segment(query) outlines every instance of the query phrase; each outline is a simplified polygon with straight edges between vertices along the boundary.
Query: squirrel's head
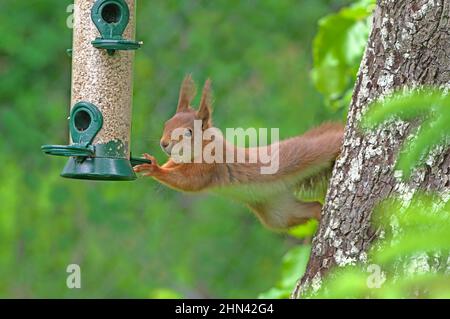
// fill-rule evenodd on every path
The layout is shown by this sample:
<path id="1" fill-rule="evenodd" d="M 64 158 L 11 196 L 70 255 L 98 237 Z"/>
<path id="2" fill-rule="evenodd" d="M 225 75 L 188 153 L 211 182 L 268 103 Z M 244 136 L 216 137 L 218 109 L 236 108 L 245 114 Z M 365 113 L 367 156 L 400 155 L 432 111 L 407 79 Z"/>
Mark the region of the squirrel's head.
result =
<path id="1" fill-rule="evenodd" d="M 175 145 L 181 142 L 184 138 L 188 138 L 191 144 L 192 154 L 188 157 L 195 158 L 194 149 L 195 134 L 203 134 L 204 131 L 212 126 L 211 113 L 212 100 L 211 83 L 209 79 L 205 82 L 200 102 L 198 109 L 194 109 L 191 105 L 191 103 L 196 94 L 196 87 L 191 75 L 187 75 L 184 79 L 181 86 L 176 114 L 165 123 L 162 137 L 160 141 L 161 148 L 170 156 Z"/>

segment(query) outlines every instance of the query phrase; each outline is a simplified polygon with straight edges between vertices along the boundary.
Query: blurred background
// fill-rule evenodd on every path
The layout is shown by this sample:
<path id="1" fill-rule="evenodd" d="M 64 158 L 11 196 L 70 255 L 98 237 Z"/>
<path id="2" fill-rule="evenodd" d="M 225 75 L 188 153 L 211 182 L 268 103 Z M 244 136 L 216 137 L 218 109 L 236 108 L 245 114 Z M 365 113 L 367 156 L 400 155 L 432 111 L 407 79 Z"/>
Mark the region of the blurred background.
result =
<path id="1" fill-rule="evenodd" d="M 71 47 L 72 31 L 66 26 L 71 14 L 68 0 L 0 1 L 0 297 L 93 297 L 129 297 L 254 298 L 269 290 L 279 279 L 284 256 L 290 249 L 308 241 L 288 234 L 272 232 L 264 228 L 244 206 L 219 197 L 187 195 L 170 190 L 147 178 L 131 182 L 96 182 L 69 180 L 58 177 L 67 159 L 42 155 L 41 144 L 67 144 L 71 61 L 65 52 Z M 158 146 L 163 124 L 175 111 L 180 82 L 186 73 L 192 73 L 200 87 L 207 77 L 212 77 L 215 93 L 214 123 L 219 127 L 279 127 L 281 139 L 298 134 L 327 119 L 343 119 L 344 112 L 318 91 L 321 85 L 314 84 L 310 73 L 313 67 L 312 46 L 320 18 L 335 12 L 352 1 L 341 0 L 289 1 L 138 1 L 137 39 L 146 43 L 136 52 L 132 139 L 133 154 L 147 152 L 157 157 L 161 164 L 166 158 Z M 81 265 L 82 288 L 70 290 L 66 285 L 66 266 L 73 263 Z M 358 61 L 361 53 L 361 49 L 348 58 Z M 361 44 L 365 43 L 365 32 L 358 32 Z M 295 263 L 292 267 L 297 278 L 301 274 Z"/>

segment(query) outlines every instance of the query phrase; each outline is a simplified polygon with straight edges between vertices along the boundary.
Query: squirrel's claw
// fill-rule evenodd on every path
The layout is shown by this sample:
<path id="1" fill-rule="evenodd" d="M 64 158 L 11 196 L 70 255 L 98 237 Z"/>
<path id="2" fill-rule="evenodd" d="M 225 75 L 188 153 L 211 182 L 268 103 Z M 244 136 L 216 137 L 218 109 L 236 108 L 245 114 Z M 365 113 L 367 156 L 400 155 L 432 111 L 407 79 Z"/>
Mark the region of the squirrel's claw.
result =
<path id="1" fill-rule="evenodd" d="M 156 159 L 152 156 L 146 153 L 142 155 L 144 156 L 143 157 L 148 160 L 152 162 L 138 165 L 133 168 L 134 172 L 139 173 L 143 173 L 142 176 L 152 176 L 158 167 L 158 165 Z"/>
<path id="2" fill-rule="evenodd" d="M 146 159 L 151 161 L 153 165 L 154 164 L 157 165 L 157 163 L 156 158 L 148 154 L 149 153 L 145 153 L 144 152 L 143 157 Z"/>

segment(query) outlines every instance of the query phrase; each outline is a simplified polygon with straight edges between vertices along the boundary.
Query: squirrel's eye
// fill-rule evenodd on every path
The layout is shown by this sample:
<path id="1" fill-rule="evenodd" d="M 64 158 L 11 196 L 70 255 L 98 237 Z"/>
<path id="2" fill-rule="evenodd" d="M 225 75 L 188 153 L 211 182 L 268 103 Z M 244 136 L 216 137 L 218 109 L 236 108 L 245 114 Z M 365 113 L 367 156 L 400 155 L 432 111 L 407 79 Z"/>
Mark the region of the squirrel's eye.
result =
<path id="1" fill-rule="evenodd" d="M 183 134 L 187 137 L 191 137 L 192 135 L 192 130 L 190 129 L 186 129 L 185 133 Z"/>

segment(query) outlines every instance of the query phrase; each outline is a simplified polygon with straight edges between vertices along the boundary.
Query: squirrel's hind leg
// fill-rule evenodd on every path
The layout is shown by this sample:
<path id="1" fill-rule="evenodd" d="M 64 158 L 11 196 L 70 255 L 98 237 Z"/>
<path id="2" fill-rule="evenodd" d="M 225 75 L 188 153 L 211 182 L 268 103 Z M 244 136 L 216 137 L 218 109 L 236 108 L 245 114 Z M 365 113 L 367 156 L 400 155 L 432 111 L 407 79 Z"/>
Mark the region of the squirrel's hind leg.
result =
<path id="1" fill-rule="evenodd" d="M 263 224 L 272 229 L 286 229 L 304 223 L 312 218 L 320 220 L 321 211 L 322 205 L 318 202 L 303 202 L 296 199 L 294 195 L 290 194 L 288 195 L 284 195 L 259 203 L 254 203 L 247 205 L 252 209 Z"/>

